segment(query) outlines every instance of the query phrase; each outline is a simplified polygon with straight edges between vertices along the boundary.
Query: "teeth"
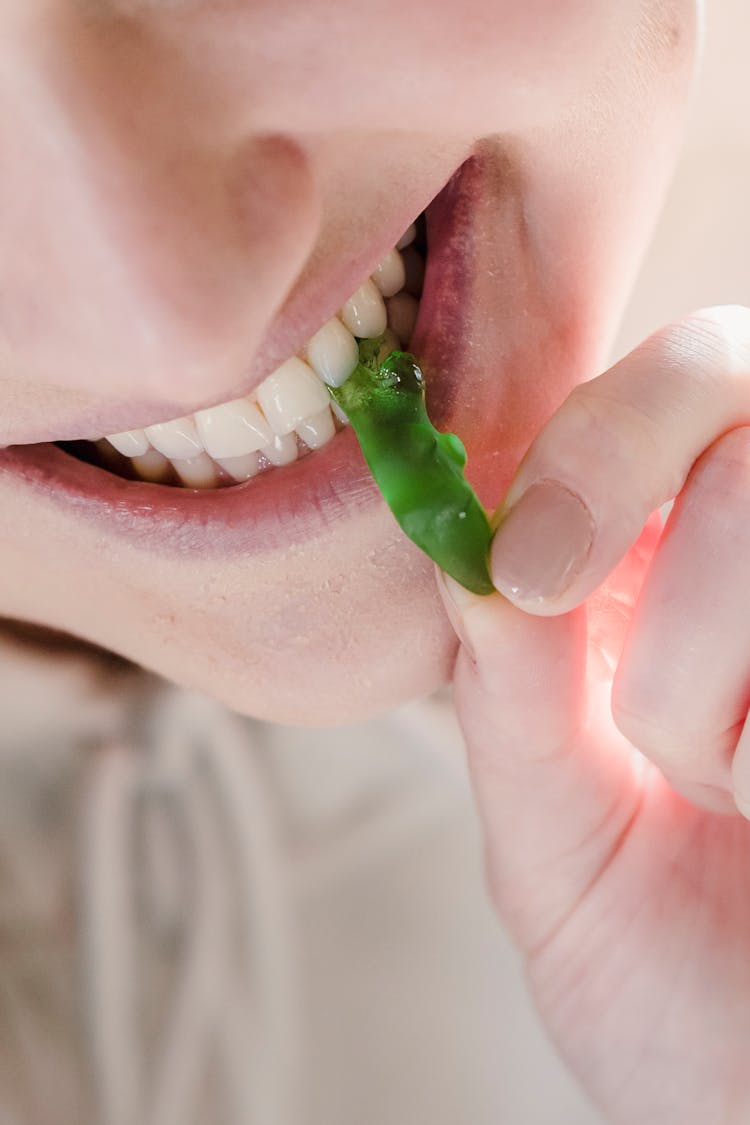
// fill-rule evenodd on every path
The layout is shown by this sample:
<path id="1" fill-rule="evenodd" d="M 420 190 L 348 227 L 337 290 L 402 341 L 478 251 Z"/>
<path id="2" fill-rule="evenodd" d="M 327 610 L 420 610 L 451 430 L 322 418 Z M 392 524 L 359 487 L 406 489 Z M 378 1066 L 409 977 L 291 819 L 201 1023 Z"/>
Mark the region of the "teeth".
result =
<path id="1" fill-rule="evenodd" d="M 195 423 L 191 417 L 184 417 L 166 423 L 154 425 L 146 428 L 145 434 L 153 447 L 164 456 L 172 460 L 183 460 L 196 458 L 204 450 L 197 432 Z"/>
<path id="2" fill-rule="evenodd" d="M 358 345 L 353 335 L 338 318 L 332 318 L 310 339 L 306 350 L 309 363 L 319 377 L 330 386 L 338 387 L 348 378 L 358 361 Z"/>
<path id="3" fill-rule="evenodd" d="M 339 387 L 351 374 L 359 360 L 359 340 L 383 337 L 380 359 L 409 343 L 417 316 L 425 266 L 422 255 L 413 245 L 417 230 L 413 223 L 341 310 L 315 333 L 299 356 L 291 357 L 263 381 L 251 396 L 196 412 L 191 416 L 107 436 L 98 441 L 100 463 L 121 472 L 122 456 L 129 458 L 136 476 L 155 483 L 173 484 L 178 480 L 188 488 L 205 489 L 248 480 L 266 468 L 291 464 L 306 450 L 319 449 L 334 437 L 338 423 L 348 424 L 346 413 L 330 398 L 327 387 Z"/>
<path id="4" fill-rule="evenodd" d="M 241 456 L 237 456 L 222 458 L 217 461 L 227 473 L 237 481 L 242 481 L 247 480 L 258 473 L 260 467 L 259 454 L 254 451 Z"/>
<path id="5" fill-rule="evenodd" d="M 241 457 L 258 450 L 272 440 L 272 430 L 257 405 L 248 399 L 242 399 L 197 412 L 195 416 L 197 431 L 205 451 L 216 460 Z"/>
<path id="6" fill-rule="evenodd" d="M 205 452 L 201 452 L 197 456 L 186 459 L 177 459 L 173 461 L 174 468 L 183 484 L 187 487 L 198 489 L 206 489 L 216 487 L 217 477 L 215 462 Z"/>
<path id="7" fill-rule="evenodd" d="M 384 298 L 392 297 L 405 286 L 406 278 L 404 260 L 397 249 L 392 249 L 379 264 L 370 278 Z"/>
<path id="8" fill-rule="evenodd" d="M 150 448 L 142 455 L 132 458 L 132 464 L 136 472 L 141 479 L 154 483 L 162 483 L 170 478 L 171 472 L 171 466 L 170 461 L 154 449 Z"/>
<path id="9" fill-rule="evenodd" d="M 149 442 L 143 430 L 138 429 L 107 436 L 107 439 L 116 450 L 125 456 L 133 458 L 146 454 L 149 448 Z"/>
<path id="10" fill-rule="evenodd" d="M 284 363 L 257 388 L 258 401 L 272 430 L 279 435 L 289 434 L 304 419 L 321 411 L 329 403 L 329 396 L 323 384 L 310 367 L 297 357 L 293 357 Z"/>
<path id="11" fill-rule="evenodd" d="M 407 229 L 403 236 L 399 239 L 396 245 L 396 250 L 402 250 L 413 242 L 416 236 L 416 228 L 415 224 L 411 224 Z"/>
<path id="12" fill-rule="evenodd" d="M 416 322 L 419 306 L 417 298 L 403 290 L 388 301 L 388 319 L 389 325 L 398 338 L 405 344 L 409 343 Z"/>
<path id="13" fill-rule="evenodd" d="M 334 416 L 344 425 L 348 425 L 349 421 L 348 416 L 338 403 L 331 401 L 330 408 Z"/>
<path id="14" fill-rule="evenodd" d="M 368 280 L 346 303 L 341 311 L 341 318 L 353 336 L 361 338 L 369 338 L 376 337 L 383 333 L 387 324 L 387 315 L 383 298 L 373 282 Z"/>
<path id="15" fill-rule="evenodd" d="M 335 427 L 332 413 L 330 409 L 327 407 L 315 415 L 306 419 L 296 427 L 296 432 L 310 449 L 318 449 L 327 443 L 335 434 Z"/>
<path id="16" fill-rule="evenodd" d="M 271 464 L 278 467 L 288 464 L 296 460 L 298 455 L 298 446 L 294 433 L 283 435 L 275 435 L 271 444 L 263 448 L 262 452 Z"/>
<path id="17" fill-rule="evenodd" d="M 107 439 L 102 438 L 97 440 L 95 443 L 100 458 L 103 465 L 116 473 L 121 464 L 122 456 Z"/>

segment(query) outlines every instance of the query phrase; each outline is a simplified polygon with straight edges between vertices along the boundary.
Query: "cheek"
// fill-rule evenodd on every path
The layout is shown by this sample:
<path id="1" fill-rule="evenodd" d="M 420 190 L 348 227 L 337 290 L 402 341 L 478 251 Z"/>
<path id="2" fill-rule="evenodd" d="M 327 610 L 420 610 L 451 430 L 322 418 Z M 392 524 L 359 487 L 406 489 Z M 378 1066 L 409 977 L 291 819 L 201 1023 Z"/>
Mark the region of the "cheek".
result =
<path id="1" fill-rule="evenodd" d="M 291 132 L 406 130 L 458 132 L 474 137 L 507 129 L 517 130 L 553 114 L 612 57 L 627 50 L 644 5 L 641 0 L 527 0 L 522 5 L 510 0 L 472 0 L 436 6 L 433 0 L 369 0 L 368 5 L 342 5 L 339 0 L 259 0 L 226 6 L 199 4 L 178 21 L 167 9 L 140 20 L 173 69 L 176 82 L 215 101 L 234 106 L 235 125 L 250 132 L 274 131 Z"/>

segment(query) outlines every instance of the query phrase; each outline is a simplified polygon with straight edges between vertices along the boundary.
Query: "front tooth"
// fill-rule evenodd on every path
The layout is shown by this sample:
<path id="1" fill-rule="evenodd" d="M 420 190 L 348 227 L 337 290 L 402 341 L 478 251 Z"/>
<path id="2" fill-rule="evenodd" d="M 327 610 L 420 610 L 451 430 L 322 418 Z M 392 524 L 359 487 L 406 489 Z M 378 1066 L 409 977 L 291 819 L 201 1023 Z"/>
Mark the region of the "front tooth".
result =
<path id="1" fill-rule="evenodd" d="M 319 377 L 330 386 L 338 387 L 346 380 L 355 368 L 359 357 L 358 346 L 354 337 L 338 318 L 333 317 L 310 340 L 306 349 L 308 361 Z"/>
<path id="2" fill-rule="evenodd" d="M 311 450 L 319 448 L 327 443 L 335 434 L 335 427 L 332 413 L 330 409 L 327 407 L 317 414 L 306 419 L 296 427 L 296 432 Z"/>
<path id="3" fill-rule="evenodd" d="M 154 483 L 163 483 L 171 476 L 171 466 L 170 461 L 154 449 L 148 448 L 144 454 L 132 458 L 132 464 L 136 472 L 141 479 Z"/>
<path id="4" fill-rule="evenodd" d="M 371 338 L 379 336 L 384 332 L 387 322 L 387 314 L 382 296 L 372 281 L 368 279 L 346 303 L 340 313 L 342 320 L 353 336 L 361 338 Z"/>
<path id="5" fill-rule="evenodd" d="M 174 467 L 181 481 L 186 487 L 198 489 L 214 488 L 217 483 L 216 467 L 212 459 L 204 452 L 200 452 L 197 456 L 183 459 L 177 459 L 173 461 Z"/>
<path id="6" fill-rule="evenodd" d="M 184 417 L 172 421 L 147 427 L 145 431 L 146 436 L 155 449 L 171 460 L 184 460 L 193 459 L 203 452 L 203 447 L 199 437 L 192 417 Z"/>
<path id="7" fill-rule="evenodd" d="M 106 438 L 99 439 L 94 443 L 99 455 L 100 463 L 105 467 L 116 473 L 122 462 L 122 456 Z"/>
<path id="8" fill-rule="evenodd" d="M 388 301 L 388 325 L 396 335 L 406 346 L 409 342 L 417 319 L 419 304 L 416 298 L 406 291 L 402 291 Z"/>
<path id="9" fill-rule="evenodd" d="M 106 436 L 106 440 L 119 452 L 127 457 L 132 458 L 145 455 L 149 448 L 149 442 L 143 430 L 137 429 Z"/>
<path id="10" fill-rule="evenodd" d="M 261 451 L 271 464 L 278 467 L 288 464 L 296 460 L 298 455 L 298 447 L 294 433 L 283 435 L 274 435 L 273 441 Z"/>
<path id="11" fill-rule="evenodd" d="M 349 420 L 348 416 L 340 405 L 336 401 L 331 401 L 330 408 L 333 414 L 343 425 L 349 425 Z"/>
<path id="12" fill-rule="evenodd" d="M 416 228 L 415 224 L 411 224 L 396 244 L 396 247 L 399 251 L 403 249 L 414 241 L 416 237 Z"/>
<path id="13" fill-rule="evenodd" d="M 197 412 L 195 418 L 198 434 L 207 453 L 216 460 L 239 457 L 256 451 L 272 440 L 272 431 L 257 405 L 248 399 L 242 399 Z"/>
<path id="14" fill-rule="evenodd" d="M 404 261 L 398 250 L 393 248 L 379 264 L 370 278 L 384 298 L 392 297 L 405 286 L 406 277 Z"/>
<path id="15" fill-rule="evenodd" d="M 260 466 L 258 452 L 252 451 L 244 455 L 220 458 L 218 462 L 227 473 L 237 481 L 244 481 L 249 479 L 258 473 Z"/>
<path id="16" fill-rule="evenodd" d="M 328 404 L 329 398 L 324 385 L 310 367 L 297 357 L 291 357 L 261 383 L 256 392 L 258 401 L 272 430 L 280 436 L 290 434 L 303 419 L 319 412 Z"/>

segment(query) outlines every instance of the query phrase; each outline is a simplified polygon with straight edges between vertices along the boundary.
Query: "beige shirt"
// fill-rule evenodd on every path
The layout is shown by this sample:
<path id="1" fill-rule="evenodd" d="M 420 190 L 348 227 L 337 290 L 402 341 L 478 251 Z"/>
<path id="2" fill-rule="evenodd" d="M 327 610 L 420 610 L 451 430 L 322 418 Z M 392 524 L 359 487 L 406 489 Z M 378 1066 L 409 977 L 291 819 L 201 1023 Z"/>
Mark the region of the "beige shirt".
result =
<path id="1" fill-rule="evenodd" d="M 7 719 L 0 762 L 0 1122 L 15 1125 L 89 1124 L 352 1125 L 528 1122 L 537 1125 L 593 1125 L 597 1120 L 547 1044 L 526 997 L 520 965 L 490 909 L 484 889 L 478 833 L 453 713 L 444 695 L 404 708 L 378 722 L 326 731 L 288 729 L 237 719 L 205 700 L 124 671 L 103 672 L 88 660 L 57 654 L 47 662 L 5 651 L 8 693 L 0 702 Z"/>

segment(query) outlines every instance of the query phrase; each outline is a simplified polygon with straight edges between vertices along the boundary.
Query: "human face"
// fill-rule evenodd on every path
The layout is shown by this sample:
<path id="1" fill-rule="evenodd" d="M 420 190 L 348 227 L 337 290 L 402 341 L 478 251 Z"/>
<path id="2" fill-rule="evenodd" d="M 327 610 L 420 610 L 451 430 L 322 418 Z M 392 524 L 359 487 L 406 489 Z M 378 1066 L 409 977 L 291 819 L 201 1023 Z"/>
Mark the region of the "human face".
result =
<path id="1" fill-rule="evenodd" d="M 498 504 L 527 445 L 574 384 L 593 375 L 602 362 L 674 159 L 695 53 L 695 0 L 558 0 L 371 1 L 365 5 L 307 0 L 9 0 L 0 16 L 0 444 L 9 447 L 0 456 L 0 614 L 68 631 L 253 715 L 287 722 L 326 723 L 361 718 L 431 689 L 449 677 L 455 642 L 435 590 L 432 565 L 399 531 L 369 477 L 350 429 L 310 456 L 231 488 L 203 492 L 122 480 L 47 443 L 139 429 L 247 394 L 334 314 L 425 207 L 428 236 L 426 284 L 411 345 L 426 372 L 429 410 L 441 428 L 457 431 L 469 449 L 469 476 L 488 508 Z"/>

